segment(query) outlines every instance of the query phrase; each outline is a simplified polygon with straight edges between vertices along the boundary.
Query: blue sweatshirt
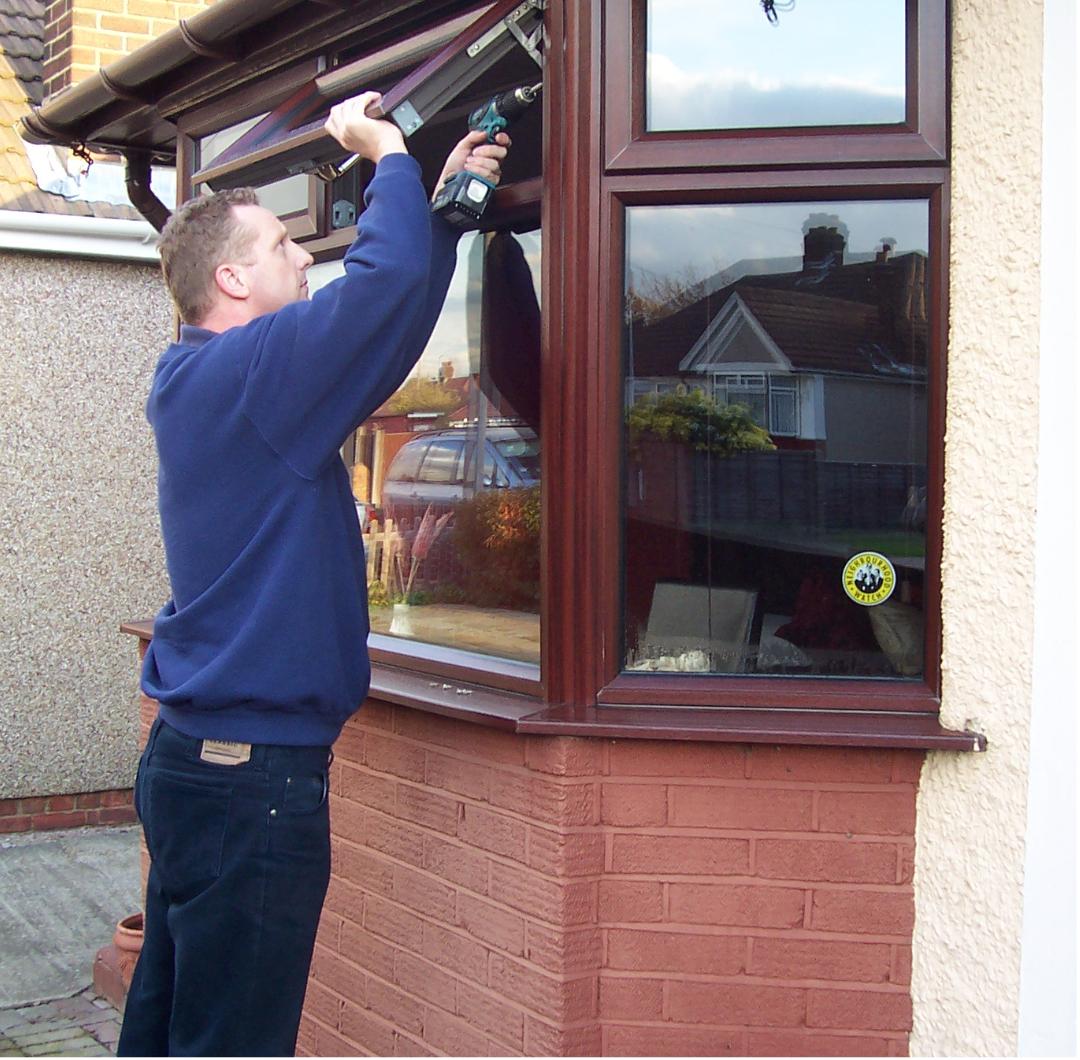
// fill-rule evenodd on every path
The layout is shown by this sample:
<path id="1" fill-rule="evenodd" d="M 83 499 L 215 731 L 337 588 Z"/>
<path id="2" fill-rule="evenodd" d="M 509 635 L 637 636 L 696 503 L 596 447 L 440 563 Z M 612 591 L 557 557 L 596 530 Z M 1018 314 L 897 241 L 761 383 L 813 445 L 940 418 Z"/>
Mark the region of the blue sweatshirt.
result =
<path id="1" fill-rule="evenodd" d="M 147 408 L 159 456 L 159 505 L 172 597 L 157 617 L 142 671 L 142 689 L 159 702 L 162 719 L 189 736 L 244 742 L 307 745 L 329 745 L 368 692 L 366 564 L 349 478 L 338 451 L 347 436 L 401 385 L 427 342 L 445 298 L 455 262 L 457 233 L 431 214 L 415 159 L 397 153 L 381 160 L 367 191 L 356 240 L 344 257 L 345 274 L 305 300 L 219 334 L 187 325 L 157 364 Z"/>

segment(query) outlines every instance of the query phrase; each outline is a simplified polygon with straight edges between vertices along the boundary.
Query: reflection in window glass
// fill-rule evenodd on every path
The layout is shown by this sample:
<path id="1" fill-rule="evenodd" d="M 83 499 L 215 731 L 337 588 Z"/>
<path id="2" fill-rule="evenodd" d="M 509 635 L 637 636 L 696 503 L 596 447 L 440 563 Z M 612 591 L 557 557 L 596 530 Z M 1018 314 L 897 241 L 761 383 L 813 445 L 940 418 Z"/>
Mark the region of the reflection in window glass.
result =
<path id="1" fill-rule="evenodd" d="M 925 202 L 899 201 L 630 208 L 627 212 L 625 384 L 624 638 L 627 669 L 741 674 L 918 677 L 923 673 L 923 605 L 926 540 L 928 305 L 928 208 Z"/>
<path id="2" fill-rule="evenodd" d="M 266 116 L 265 112 L 236 124 L 199 138 L 198 143 L 200 168 L 208 166 L 225 151 Z"/>
<path id="3" fill-rule="evenodd" d="M 304 212 L 308 209 L 309 187 L 310 177 L 300 173 L 262 186 L 257 189 L 260 204 L 280 217 Z"/>
<path id="4" fill-rule="evenodd" d="M 260 204 L 280 217 L 303 212 L 308 209 L 309 179 L 306 175 L 301 174 L 283 178 L 258 188 Z M 199 166 L 204 169 L 267 115 L 261 114 L 198 139 Z M 198 189 L 205 195 L 213 190 L 205 184 Z"/>
<path id="5" fill-rule="evenodd" d="M 899 123 L 905 119 L 905 1 L 895 0 L 798 0 L 789 11 L 777 6 L 778 21 L 770 25 L 758 3 L 709 0 L 653 0 L 647 5 L 646 126 L 649 131 L 794 127 Z"/>
<path id="6" fill-rule="evenodd" d="M 439 322 L 421 358 L 405 383 L 360 429 L 344 453 L 352 455 L 351 477 L 360 512 L 370 520 L 364 539 L 368 563 L 370 617 L 372 632 L 530 663 L 539 663 L 539 533 L 540 529 L 539 328 L 540 232 L 469 234 L 459 243 L 457 268 Z M 315 266 L 308 273 L 312 292 L 341 272 L 340 263 Z"/>

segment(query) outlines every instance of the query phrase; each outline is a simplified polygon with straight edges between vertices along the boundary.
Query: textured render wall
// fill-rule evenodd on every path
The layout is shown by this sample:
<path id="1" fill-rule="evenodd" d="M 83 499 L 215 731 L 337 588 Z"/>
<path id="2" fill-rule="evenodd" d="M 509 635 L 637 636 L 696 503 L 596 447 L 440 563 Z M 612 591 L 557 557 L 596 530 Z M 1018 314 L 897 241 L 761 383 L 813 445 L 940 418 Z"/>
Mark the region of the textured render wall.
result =
<path id="1" fill-rule="evenodd" d="M 369 701 L 337 741 L 332 777 L 333 876 L 316 948 L 298 1048 L 310 1055 L 424 1055 L 433 1051 L 459 1055 L 905 1055 L 907 1048 L 915 790 L 922 754 L 523 737 Z"/>
<path id="2" fill-rule="evenodd" d="M 156 514 L 153 443 L 143 409 L 153 365 L 171 329 L 171 310 L 155 266 L 3 254 L 0 258 L 0 549 L 0 798 L 117 789 L 131 785 L 136 757 L 136 684 L 133 661 L 136 644 L 117 630 L 120 621 L 154 614 L 167 594 Z"/>
<path id="3" fill-rule="evenodd" d="M 912 1052 L 930 1055 L 1014 1055 L 1016 1048 L 1033 617 L 1034 519 L 1038 401 L 1042 5 L 1032 0 L 955 0 L 952 6 L 952 182 L 945 535 L 943 569 L 943 723 L 970 726 L 987 734 L 990 749 L 985 755 L 931 754 L 922 777 L 918 804 Z"/>

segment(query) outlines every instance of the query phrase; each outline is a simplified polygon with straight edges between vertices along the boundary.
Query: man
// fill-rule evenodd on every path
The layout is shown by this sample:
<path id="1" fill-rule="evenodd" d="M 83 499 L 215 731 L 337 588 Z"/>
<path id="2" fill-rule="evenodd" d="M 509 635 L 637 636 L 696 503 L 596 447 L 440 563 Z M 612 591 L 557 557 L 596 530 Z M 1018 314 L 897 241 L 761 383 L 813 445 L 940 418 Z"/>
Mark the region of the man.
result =
<path id="1" fill-rule="evenodd" d="M 365 565 L 348 475 L 338 455 L 343 440 L 402 383 L 430 336 L 454 268 L 456 233 L 430 212 L 418 169 L 395 125 L 365 116 L 378 93 L 366 93 L 334 107 L 325 126 L 344 149 L 376 162 L 356 240 L 344 257 L 345 274 L 308 300 L 305 274 L 312 260 L 248 188 L 195 199 L 178 209 L 160 239 L 163 272 L 184 324 L 157 366 L 147 408 L 159 454 L 159 505 L 172 598 L 158 616 L 143 668 L 142 688 L 161 705 L 135 780 L 136 804 L 152 860 L 146 898 L 145 941 L 129 993 L 119 1048 L 120 1055 L 292 1055 L 330 863 L 327 793 L 330 746 L 366 694 L 369 681 Z M 487 146 L 481 133 L 470 133 L 451 152 L 439 182 L 462 167 L 497 182 L 509 139 Z"/>

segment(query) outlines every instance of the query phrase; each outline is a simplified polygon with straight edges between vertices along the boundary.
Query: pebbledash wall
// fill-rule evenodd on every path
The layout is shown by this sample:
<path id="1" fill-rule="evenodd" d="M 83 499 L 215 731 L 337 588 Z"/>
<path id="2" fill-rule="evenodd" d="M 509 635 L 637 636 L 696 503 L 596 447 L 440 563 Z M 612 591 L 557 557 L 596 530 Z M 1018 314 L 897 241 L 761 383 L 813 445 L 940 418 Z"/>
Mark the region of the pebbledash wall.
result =
<path id="1" fill-rule="evenodd" d="M 1068 336 L 1048 334 L 1040 350 L 1040 285 L 1043 280 L 1040 258 L 1042 223 L 1057 227 L 1069 216 L 1056 200 L 1041 214 L 1040 192 L 1043 175 L 1043 93 L 1069 89 L 1044 75 L 1044 10 L 1047 41 L 1075 55 L 1075 29 L 1062 5 L 1013 0 L 990 4 L 961 0 L 952 5 L 951 176 L 947 441 L 943 573 L 943 725 L 972 727 L 988 736 L 986 755 L 928 754 L 917 801 L 912 1051 L 917 1054 L 1010 1055 L 1017 1049 L 1029 773 L 1059 768 L 1063 747 L 1049 748 L 1048 759 L 1033 758 L 1030 738 L 1035 621 L 1036 487 L 1040 470 L 1048 476 L 1068 445 L 1070 413 L 1039 458 L 1040 357 L 1068 393 Z M 1032 825 L 1049 829 L 1069 846 L 1068 801 L 1056 807 L 1057 818 Z M 1060 685 L 1054 709 L 1062 738 L 1068 734 L 1068 683 Z M 1075 137 L 1075 129 L 1064 124 L 1048 129 L 1051 138 Z M 1055 972 L 1068 982 L 1072 959 L 1066 952 Z M 1051 271 L 1069 267 L 1057 254 L 1046 262 Z M 1054 620 L 1068 623 L 1071 610 L 1059 613 Z M 1055 993 L 1052 973 L 1042 986 Z M 1057 964 L 1046 951 L 1040 964 Z M 1069 193 L 1075 219 L 1075 184 Z"/>
<path id="2" fill-rule="evenodd" d="M 0 832 L 112 822 L 130 815 L 130 790 L 136 763 L 129 643 L 118 631 L 123 618 L 156 612 L 168 593 L 157 523 L 153 440 L 143 412 L 154 364 L 172 329 L 172 308 L 160 276 L 149 223 L 90 215 L 84 202 L 65 212 L 58 194 L 49 214 L 8 195 L 0 212 L 0 545 Z M 21 73 L 31 80 L 27 63 L 38 62 L 46 93 L 58 92 L 208 6 L 214 0 L 53 0 L 41 5 L 45 54 L 35 58 L 31 11 L 19 17 Z M 4 95 L 7 125 L 30 107 L 23 95 Z M 29 173 L 28 163 L 9 127 L 3 147 L 20 151 L 19 167 Z M 5 153 L 5 190 L 11 191 L 11 155 Z"/>
<path id="3" fill-rule="evenodd" d="M 153 442 L 142 411 L 155 360 L 170 326 L 171 310 L 155 264 L 0 252 L 0 393 L 0 541 L 0 801 L 130 788 L 134 772 L 135 721 L 129 642 L 119 632 L 119 622 L 132 613 L 154 613 L 166 590 L 155 503 Z M 5 802 L 3 830 L 50 826 L 45 804 Z M 97 221 L 93 218 L 31 218 L 42 226 Z M 66 824 L 87 823 L 73 806 Z"/>

